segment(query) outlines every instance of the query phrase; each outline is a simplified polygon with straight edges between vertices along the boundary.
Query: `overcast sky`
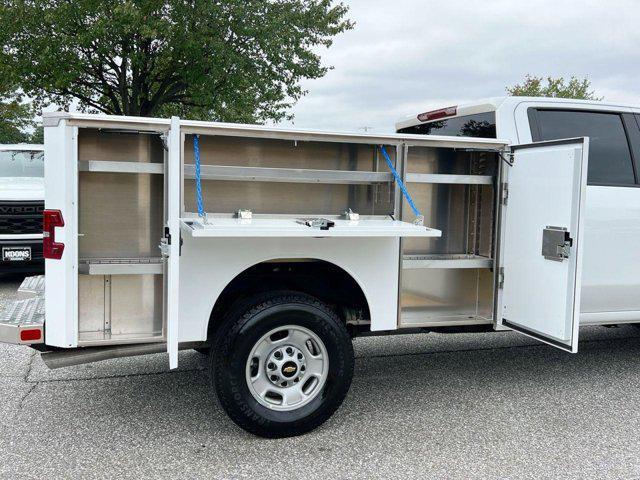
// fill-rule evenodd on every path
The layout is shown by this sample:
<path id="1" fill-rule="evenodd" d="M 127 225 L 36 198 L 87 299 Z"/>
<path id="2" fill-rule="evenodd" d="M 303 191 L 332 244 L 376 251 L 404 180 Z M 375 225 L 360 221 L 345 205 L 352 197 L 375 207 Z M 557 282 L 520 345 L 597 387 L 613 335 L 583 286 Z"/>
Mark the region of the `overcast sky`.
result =
<path id="1" fill-rule="evenodd" d="M 335 67 L 324 78 L 303 83 L 309 92 L 294 108 L 296 127 L 341 130 L 355 130 L 370 127 L 375 131 L 392 131 L 395 121 L 409 114 L 481 98 L 505 95 L 505 87 L 520 82 L 527 73 L 544 76 L 588 76 L 597 94 L 610 101 L 640 104 L 640 2 L 628 0 L 528 0 L 486 0 L 482 1 L 442 0 L 354 0 L 343 2 L 350 6 L 349 18 L 357 22 L 354 29 L 337 37 L 332 47 L 321 52 L 324 63 Z"/>

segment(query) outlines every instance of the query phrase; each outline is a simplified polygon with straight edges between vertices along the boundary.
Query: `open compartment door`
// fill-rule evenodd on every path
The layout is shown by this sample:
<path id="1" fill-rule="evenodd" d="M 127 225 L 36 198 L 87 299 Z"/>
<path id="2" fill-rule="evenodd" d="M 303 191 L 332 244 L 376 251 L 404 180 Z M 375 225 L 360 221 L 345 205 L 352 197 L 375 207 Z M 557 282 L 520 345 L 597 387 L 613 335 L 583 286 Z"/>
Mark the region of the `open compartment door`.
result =
<path id="1" fill-rule="evenodd" d="M 196 238 L 205 237 L 304 237 L 310 238 L 331 237 L 440 237 L 442 233 L 438 230 L 406 222 L 388 219 L 369 219 L 355 220 L 312 218 L 299 217 L 301 218 L 209 218 L 206 222 L 198 218 L 182 219 L 182 227 L 186 234 Z"/>
<path id="2" fill-rule="evenodd" d="M 576 352 L 578 343 L 582 253 L 583 209 L 586 187 L 588 159 L 588 138 L 579 138 L 513 146 L 511 161 L 502 166 L 502 197 L 499 254 L 496 323 L 514 330 L 566 351 Z"/>
<path id="3" fill-rule="evenodd" d="M 165 309 L 167 340 L 167 350 L 169 354 L 170 369 L 177 368 L 178 361 L 179 321 L 179 277 L 180 255 L 180 213 L 181 197 L 180 190 L 182 183 L 181 173 L 182 169 L 182 143 L 179 117 L 172 117 L 168 138 L 167 159 L 165 163 L 165 179 L 166 199 L 165 216 L 166 220 L 162 244 L 163 254 L 166 258 L 165 269 Z"/>
<path id="4" fill-rule="evenodd" d="M 57 250 L 58 256 L 45 256 L 45 304 L 46 320 L 45 343 L 51 346 L 68 348 L 77 346 L 78 342 L 78 172 L 77 164 L 78 156 L 78 127 L 69 125 L 66 112 L 43 114 L 45 155 L 45 208 L 57 217 L 47 230 L 47 237 L 51 245 L 58 245 Z"/>

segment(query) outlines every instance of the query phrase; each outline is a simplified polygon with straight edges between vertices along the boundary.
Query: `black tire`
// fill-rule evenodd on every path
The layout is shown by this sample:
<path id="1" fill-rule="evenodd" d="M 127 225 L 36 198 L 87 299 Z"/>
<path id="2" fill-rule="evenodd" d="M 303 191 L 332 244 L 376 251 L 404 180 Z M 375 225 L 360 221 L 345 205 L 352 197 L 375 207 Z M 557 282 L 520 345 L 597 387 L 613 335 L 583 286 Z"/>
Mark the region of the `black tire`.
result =
<path id="1" fill-rule="evenodd" d="M 197 347 L 199 348 L 194 348 L 194 350 L 202 355 L 207 356 L 210 354 L 210 347 Z"/>
<path id="2" fill-rule="evenodd" d="M 296 292 L 280 291 L 256 296 L 231 309 L 216 334 L 210 365 L 212 384 L 221 405 L 233 422 L 248 432 L 262 437 L 277 438 L 301 435 L 314 429 L 327 420 L 343 402 L 351 383 L 354 366 L 353 348 L 350 336 L 344 324 L 332 310 L 314 297 Z M 323 341 L 329 359 L 328 376 L 321 390 L 309 403 L 290 411 L 277 411 L 264 406 L 253 397 L 247 384 L 246 373 L 247 360 L 256 342 L 273 329 L 284 325 L 298 325 L 310 330 Z"/>

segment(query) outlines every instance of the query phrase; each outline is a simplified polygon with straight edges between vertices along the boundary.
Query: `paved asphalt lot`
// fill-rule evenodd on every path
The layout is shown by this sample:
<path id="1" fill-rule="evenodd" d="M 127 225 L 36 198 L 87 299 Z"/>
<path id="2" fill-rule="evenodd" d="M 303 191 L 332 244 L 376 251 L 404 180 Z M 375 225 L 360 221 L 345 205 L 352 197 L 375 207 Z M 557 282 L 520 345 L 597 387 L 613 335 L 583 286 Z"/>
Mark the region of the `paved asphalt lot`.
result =
<path id="1" fill-rule="evenodd" d="M 165 354 L 110 361 L 49 372 L 36 353 L 25 347 L 0 345 L 0 478 L 308 478 L 640 478 L 640 331 L 632 327 L 608 328 L 583 328 L 579 355 L 566 354 L 511 333 L 442 335 L 436 334 L 356 339 L 356 372 L 351 391 L 342 408 L 321 428 L 303 437 L 270 441 L 250 436 L 234 426 L 214 402 L 208 382 L 205 358 L 192 351 L 181 352 L 179 371 L 169 372 Z M 9 300 L 22 278 L 0 278 L 0 306 Z"/>

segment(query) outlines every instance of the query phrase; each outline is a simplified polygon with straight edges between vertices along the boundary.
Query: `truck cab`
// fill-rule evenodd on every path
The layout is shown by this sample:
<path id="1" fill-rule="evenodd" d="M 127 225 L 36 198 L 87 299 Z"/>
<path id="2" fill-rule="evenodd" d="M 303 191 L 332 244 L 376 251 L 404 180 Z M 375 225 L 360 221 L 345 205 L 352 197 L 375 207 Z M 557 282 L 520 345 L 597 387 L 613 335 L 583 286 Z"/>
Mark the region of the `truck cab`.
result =
<path id="1" fill-rule="evenodd" d="M 557 98 L 503 97 L 443 108 L 413 115 L 396 123 L 397 133 L 412 134 L 464 136 L 507 139 L 512 144 L 523 144 L 575 137 L 589 137 L 589 159 L 584 218 L 584 256 L 581 281 L 580 324 L 612 324 L 640 322 L 640 275 L 636 266 L 640 264 L 640 250 L 636 247 L 640 232 L 640 187 L 638 172 L 640 157 L 640 108 L 610 103 Z"/>
<path id="2" fill-rule="evenodd" d="M 0 145 L 0 248 L 2 256 L 0 260 L 0 274 L 20 271 L 37 271 L 43 269 L 44 263 L 42 252 L 42 213 L 44 209 L 44 145 L 18 144 L 16 145 Z"/>

